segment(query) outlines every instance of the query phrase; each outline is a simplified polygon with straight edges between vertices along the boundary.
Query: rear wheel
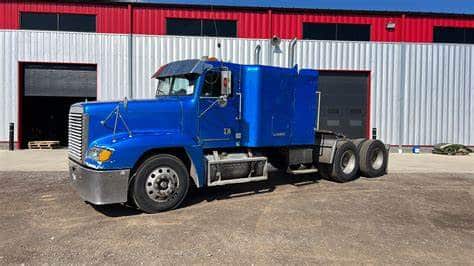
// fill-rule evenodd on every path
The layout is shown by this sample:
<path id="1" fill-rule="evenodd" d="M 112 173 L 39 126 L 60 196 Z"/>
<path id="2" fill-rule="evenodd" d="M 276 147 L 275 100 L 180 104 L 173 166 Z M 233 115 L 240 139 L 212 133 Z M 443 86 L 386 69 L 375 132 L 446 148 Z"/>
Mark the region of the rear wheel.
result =
<path id="1" fill-rule="evenodd" d="M 362 145 L 364 142 L 368 140 L 369 139 L 363 138 L 357 138 L 359 139 L 355 139 L 351 140 L 354 144 L 356 147 L 357 152 L 359 153 Z"/>
<path id="2" fill-rule="evenodd" d="M 336 149 L 334 156 L 332 164 L 320 164 L 318 169 L 322 177 L 336 182 L 346 182 L 354 180 L 358 177 L 359 165 L 359 160 L 357 151 L 355 146 L 352 142 L 345 140 L 337 142 Z"/>
<path id="3" fill-rule="evenodd" d="M 386 171 L 388 160 L 388 152 L 383 143 L 379 140 L 368 140 L 362 144 L 360 151 L 360 161 L 359 159 L 360 167 L 360 171 L 363 176 L 370 177 L 376 177 L 384 175 Z"/>
<path id="4" fill-rule="evenodd" d="M 138 168 L 133 187 L 133 199 L 138 208 L 148 213 L 154 213 L 173 209 L 179 206 L 184 199 L 189 189 L 189 175 L 187 169 L 180 159 L 174 156 L 166 154 L 154 156 L 148 159 Z"/>

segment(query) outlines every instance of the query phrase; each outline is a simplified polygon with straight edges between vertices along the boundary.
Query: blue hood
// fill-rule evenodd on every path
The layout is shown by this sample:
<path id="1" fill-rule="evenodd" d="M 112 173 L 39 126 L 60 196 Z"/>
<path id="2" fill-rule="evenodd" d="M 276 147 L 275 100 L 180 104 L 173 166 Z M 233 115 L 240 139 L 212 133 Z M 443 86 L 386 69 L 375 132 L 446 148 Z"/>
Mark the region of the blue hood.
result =
<path id="1" fill-rule="evenodd" d="M 129 135 L 125 123 L 132 135 L 178 133 L 182 130 L 183 109 L 181 101 L 174 97 L 165 97 L 167 98 L 148 100 L 136 100 L 128 101 L 126 109 L 124 103 L 119 101 L 111 102 L 94 102 L 80 103 L 89 119 L 88 141 L 89 147 L 101 142 L 118 141 Z M 124 122 L 119 117 L 116 122 L 116 118 L 115 109 L 118 109 L 120 114 L 123 118 Z M 113 132 L 116 124 L 115 137 Z"/>

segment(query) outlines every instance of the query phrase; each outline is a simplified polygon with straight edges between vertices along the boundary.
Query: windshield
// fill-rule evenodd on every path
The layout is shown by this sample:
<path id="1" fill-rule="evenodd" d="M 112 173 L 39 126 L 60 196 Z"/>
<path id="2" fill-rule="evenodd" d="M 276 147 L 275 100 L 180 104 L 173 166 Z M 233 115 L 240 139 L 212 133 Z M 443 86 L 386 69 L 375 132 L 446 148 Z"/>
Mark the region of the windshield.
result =
<path id="1" fill-rule="evenodd" d="M 158 84 L 156 92 L 156 97 L 163 96 L 182 96 L 191 95 L 194 93 L 194 89 L 195 85 L 198 75 L 194 74 L 187 74 L 180 76 L 175 76 L 159 78 L 158 80 Z"/>

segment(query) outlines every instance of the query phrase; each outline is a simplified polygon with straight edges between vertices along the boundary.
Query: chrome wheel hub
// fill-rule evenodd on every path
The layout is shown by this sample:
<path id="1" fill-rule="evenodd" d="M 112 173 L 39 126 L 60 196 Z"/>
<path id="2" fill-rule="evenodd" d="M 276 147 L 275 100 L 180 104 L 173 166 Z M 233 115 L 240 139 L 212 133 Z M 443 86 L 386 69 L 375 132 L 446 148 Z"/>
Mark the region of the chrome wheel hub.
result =
<path id="1" fill-rule="evenodd" d="M 169 167 L 164 166 L 154 169 L 149 175 L 145 184 L 145 189 L 148 197 L 154 201 L 158 202 L 162 202 L 167 201 L 176 194 L 177 190 L 179 186 L 179 181 L 177 173 L 173 169 Z"/>
<path id="2" fill-rule="evenodd" d="M 383 155 L 383 151 L 380 149 L 376 149 L 373 153 L 371 160 L 371 165 L 373 169 L 377 170 L 381 168 L 383 164 L 384 159 Z"/>
<path id="3" fill-rule="evenodd" d="M 350 150 L 344 152 L 341 158 L 340 165 L 342 170 L 345 174 L 349 174 L 354 170 L 356 163 L 356 157 L 354 152 Z"/>

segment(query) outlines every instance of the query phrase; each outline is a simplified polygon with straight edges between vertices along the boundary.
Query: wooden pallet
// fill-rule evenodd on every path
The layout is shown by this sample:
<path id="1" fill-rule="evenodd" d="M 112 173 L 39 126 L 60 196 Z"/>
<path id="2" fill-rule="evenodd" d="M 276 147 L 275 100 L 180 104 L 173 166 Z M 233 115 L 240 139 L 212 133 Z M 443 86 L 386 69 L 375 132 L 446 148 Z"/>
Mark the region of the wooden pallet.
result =
<path id="1" fill-rule="evenodd" d="M 60 142 L 58 141 L 32 141 L 28 142 L 28 148 L 31 149 L 54 149 L 59 147 Z"/>

